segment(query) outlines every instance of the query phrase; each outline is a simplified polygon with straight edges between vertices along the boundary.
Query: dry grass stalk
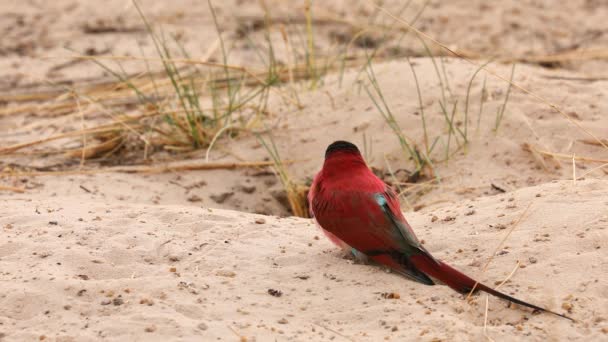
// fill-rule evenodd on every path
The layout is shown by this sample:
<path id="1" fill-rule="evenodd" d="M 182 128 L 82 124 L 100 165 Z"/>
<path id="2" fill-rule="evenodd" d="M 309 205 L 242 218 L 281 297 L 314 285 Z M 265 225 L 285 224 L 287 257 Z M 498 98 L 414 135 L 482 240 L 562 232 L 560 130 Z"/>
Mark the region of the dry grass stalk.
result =
<path id="1" fill-rule="evenodd" d="M 334 329 L 328 327 L 319 323 L 313 322 L 313 324 L 333 333 L 343 338 L 352 342 L 356 341 L 352 337 L 345 335 Z"/>
<path id="2" fill-rule="evenodd" d="M 117 136 L 102 143 L 94 145 L 83 145 L 83 148 L 73 149 L 66 151 L 65 154 L 66 157 L 75 158 L 90 159 L 113 150 L 123 143 L 123 136 Z"/>
<path id="3" fill-rule="evenodd" d="M 583 178 L 587 175 L 591 173 L 601 169 L 606 174 L 608 174 L 608 170 L 603 169 L 607 167 L 608 167 L 608 162 L 587 171 L 581 175 L 576 178 L 579 179 L 579 180 Z"/>
<path id="4" fill-rule="evenodd" d="M 487 321 L 488 317 L 489 301 L 489 296 L 487 293 L 485 296 L 485 301 L 484 320 L 483 332 L 484 336 L 488 339 L 488 341 L 494 342 L 494 338 L 493 340 L 487 333 Z"/>
<path id="5" fill-rule="evenodd" d="M 485 297 L 486 298 L 485 302 L 484 319 L 483 335 L 490 341 L 494 341 L 487 333 L 487 324 L 489 305 L 489 296 L 487 293 Z M 497 286 L 496 286 L 495 290 L 497 290 L 511 278 L 519 268 L 520 266 L 520 261 L 518 260 L 514 268 L 508 276 Z"/>
<path id="6" fill-rule="evenodd" d="M 24 193 L 25 191 L 25 189 L 17 187 L 7 186 L 0 185 L 0 191 L 9 191 L 19 193 Z"/>
<path id="7" fill-rule="evenodd" d="M 224 169 L 228 170 L 244 168 L 258 168 L 272 166 L 274 162 L 266 161 L 253 161 L 251 162 L 219 162 L 213 163 L 199 162 L 185 163 L 181 162 L 171 163 L 167 163 L 159 165 L 140 165 L 120 166 L 90 169 L 55 171 L 0 171 L 0 176 L 13 176 L 17 177 L 24 176 L 55 176 L 79 174 L 117 173 L 143 173 L 147 174 L 162 173 L 184 171 L 211 170 Z M 296 161 L 288 160 L 283 162 L 287 164 L 295 163 Z"/>
<path id="8" fill-rule="evenodd" d="M 529 210 L 532 204 L 532 201 L 526 208 L 522 214 L 518 219 L 511 227 L 503 238 L 497 246 L 493 253 L 491 255 L 482 269 L 482 275 L 485 273 L 489 265 L 494 258 L 497 254 L 500 249 L 514 230 L 520 223 L 523 219 Z M 469 299 L 477 287 L 480 281 L 477 281 L 467 296 L 467 300 Z"/>
<path id="9" fill-rule="evenodd" d="M 583 142 L 585 144 L 598 146 L 602 146 L 599 142 L 591 139 L 580 139 L 579 141 Z M 608 144 L 608 139 L 601 139 L 601 142 L 605 143 L 603 144 Z"/>
<path id="10" fill-rule="evenodd" d="M 53 135 L 49 137 L 12 145 L 0 148 L 0 155 L 13 153 L 21 149 L 57 140 L 74 137 L 81 138 L 83 134 L 105 134 L 123 130 L 122 124 L 126 122 L 137 120 L 145 116 L 140 116 L 130 117 L 129 119 L 109 124 L 106 124 L 95 127 L 85 129 L 81 129 L 59 134 Z M 132 128 L 137 128 L 141 126 L 128 126 Z"/>
<path id="11" fill-rule="evenodd" d="M 303 185 L 293 181 L 293 180 L 286 168 L 287 162 L 281 159 L 280 155 L 271 135 L 268 136 L 269 140 L 265 140 L 259 133 L 256 136 L 258 140 L 267 151 L 272 160 L 273 168 L 283 187 L 286 192 L 287 198 L 293 215 L 300 217 L 310 217 L 308 206 L 307 196 L 309 188 Z"/>
<path id="12" fill-rule="evenodd" d="M 577 180 L 576 173 L 576 166 L 575 153 L 573 153 L 572 156 L 572 181 L 574 186 L 576 183 L 576 178 Z"/>
<path id="13" fill-rule="evenodd" d="M 292 210 L 293 215 L 306 218 L 310 217 L 307 202 L 307 195 L 310 187 L 298 184 L 292 184 L 287 189 L 286 187 L 288 201 Z"/>
<path id="14" fill-rule="evenodd" d="M 534 159 L 545 171 L 550 173 L 551 171 L 545 162 L 545 158 L 534 148 L 528 143 L 524 143 L 522 146 L 523 149 L 530 152 L 532 155 Z M 561 166 L 554 158 L 551 158 L 551 159 L 559 169 Z"/>
<path id="15" fill-rule="evenodd" d="M 604 48 L 599 49 L 575 49 L 552 54 L 529 55 L 515 56 L 505 56 L 494 58 L 494 61 L 501 63 L 535 63 L 539 64 L 544 63 L 560 63 L 577 61 L 581 61 L 601 59 L 608 59 L 608 49 Z M 461 57 L 465 59 L 487 60 L 491 56 L 485 56 L 474 51 L 465 49 L 452 49 L 452 51 L 439 51 L 437 55 L 454 56 Z"/>
<path id="16" fill-rule="evenodd" d="M 499 61 L 507 63 L 517 62 L 538 63 L 555 63 L 587 60 L 608 59 L 608 49 L 604 48 L 599 49 L 575 49 L 563 52 L 547 55 L 512 57 L 498 58 Z"/>
<path id="17" fill-rule="evenodd" d="M 608 163 L 608 159 L 601 159 L 589 157 L 578 156 L 574 156 L 570 154 L 557 153 L 539 149 L 532 145 L 527 143 L 522 144 L 522 149 L 529 152 L 536 153 L 553 158 L 560 159 L 572 160 L 573 159 L 577 161 L 585 162 L 598 163 Z"/>

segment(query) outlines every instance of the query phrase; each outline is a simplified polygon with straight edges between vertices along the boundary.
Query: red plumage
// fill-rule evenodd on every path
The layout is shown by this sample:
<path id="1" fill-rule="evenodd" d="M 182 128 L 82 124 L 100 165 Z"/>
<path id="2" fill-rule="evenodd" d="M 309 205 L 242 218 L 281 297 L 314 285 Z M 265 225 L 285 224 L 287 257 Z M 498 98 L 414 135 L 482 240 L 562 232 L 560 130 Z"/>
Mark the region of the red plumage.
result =
<path id="1" fill-rule="evenodd" d="M 422 246 L 401 212 L 397 196 L 382 180 L 375 176 L 367 166 L 356 146 L 344 141 L 337 141 L 330 145 L 326 152 L 323 168 L 315 177 L 308 197 L 312 216 L 332 242 L 344 249 L 354 249 L 375 261 L 419 282 L 429 285 L 434 285 L 435 281 L 441 282 L 461 293 L 466 293 L 475 288 L 504 299 L 537 310 L 549 312 L 564 318 L 571 319 L 565 316 L 509 296 L 479 283 L 443 262 L 436 259 Z"/>

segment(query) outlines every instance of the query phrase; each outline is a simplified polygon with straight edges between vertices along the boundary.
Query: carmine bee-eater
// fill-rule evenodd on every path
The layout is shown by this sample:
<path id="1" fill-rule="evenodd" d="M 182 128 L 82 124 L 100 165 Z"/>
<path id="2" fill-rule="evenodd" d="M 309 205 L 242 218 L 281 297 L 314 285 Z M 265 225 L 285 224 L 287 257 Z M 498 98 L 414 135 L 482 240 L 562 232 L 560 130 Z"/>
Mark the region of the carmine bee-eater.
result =
<path id="1" fill-rule="evenodd" d="M 432 256 L 420 242 L 401 212 L 398 199 L 393 190 L 371 172 L 354 143 L 343 141 L 336 141 L 327 148 L 322 169 L 315 177 L 308 196 L 311 214 L 333 243 L 356 254 L 361 254 L 379 264 L 384 265 L 400 274 L 427 285 L 433 285 L 438 281 L 465 295 L 474 288 L 514 303 L 540 311 L 547 312 L 569 319 L 571 318 L 509 296 L 480 283 Z"/>

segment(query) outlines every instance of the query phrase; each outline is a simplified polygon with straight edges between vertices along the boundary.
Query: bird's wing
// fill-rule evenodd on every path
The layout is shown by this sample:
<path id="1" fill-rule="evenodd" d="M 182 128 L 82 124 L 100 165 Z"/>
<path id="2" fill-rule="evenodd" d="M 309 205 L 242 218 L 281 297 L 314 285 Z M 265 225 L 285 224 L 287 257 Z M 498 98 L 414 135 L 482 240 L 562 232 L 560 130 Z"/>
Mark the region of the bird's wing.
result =
<path id="1" fill-rule="evenodd" d="M 382 198 L 386 199 L 386 204 L 379 203 L 390 220 L 399 230 L 405 243 L 412 247 L 423 254 L 425 254 L 437 263 L 439 263 L 422 245 L 419 241 L 414 232 L 401 211 L 397 195 L 391 188 L 387 186 L 385 192 L 382 194 L 375 194 L 379 202 L 383 202 Z"/>
<path id="2" fill-rule="evenodd" d="M 426 253 L 413 233 L 398 208 L 398 203 L 394 194 L 384 193 L 374 193 L 355 191 L 335 191 L 327 192 L 322 189 L 316 189 L 314 195 L 311 199 L 311 208 L 319 225 L 352 247 L 379 263 L 387 266 L 417 281 L 430 285 L 434 282 L 427 276 L 410 263 L 409 257 L 415 254 Z"/>

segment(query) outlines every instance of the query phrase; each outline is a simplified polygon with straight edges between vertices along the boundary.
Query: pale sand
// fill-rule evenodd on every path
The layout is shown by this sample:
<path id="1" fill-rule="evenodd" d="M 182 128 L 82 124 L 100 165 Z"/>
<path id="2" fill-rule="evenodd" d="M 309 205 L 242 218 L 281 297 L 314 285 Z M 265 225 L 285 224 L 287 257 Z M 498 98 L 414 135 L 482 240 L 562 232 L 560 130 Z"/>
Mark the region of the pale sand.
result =
<path id="1" fill-rule="evenodd" d="M 250 340 L 338 340 L 377 341 L 386 337 L 391 340 L 482 340 L 483 336 L 485 295 L 475 297 L 471 305 L 446 286 L 423 286 L 373 266 L 353 264 L 331 245 L 308 219 L 270 217 L 191 206 L 120 204 L 99 201 L 79 202 L 68 196 L 33 200 L 26 197 L 2 203 L 0 224 L 5 238 L 0 248 L 0 265 L 3 291 L 0 297 L 0 330 L 7 341 L 30 340 L 43 336 L 58 341 L 107 339 L 112 340 L 236 340 L 237 334 Z M 532 315 L 529 310 L 506 306 L 505 302 L 490 297 L 487 333 L 497 340 L 529 337 L 535 340 L 598 340 L 606 337 L 608 306 L 606 250 L 608 214 L 607 181 L 565 181 L 527 188 L 510 193 L 411 213 L 406 216 L 428 249 L 436 256 L 491 285 L 506 278 L 518 261 L 522 264 L 503 290 L 520 298 L 572 316 L 577 324 L 548 314 Z M 481 266 L 529 204 L 529 211 L 486 271 L 482 275 Z M 382 292 L 397 293 L 400 299 L 382 299 Z M 269 289 L 282 291 L 280 298 L 269 295 Z"/>
<path id="2" fill-rule="evenodd" d="M 310 220 L 247 214 L 251 212 L 288 216 L 280 184 L 271 172 L 247 169 L 185 172 L 147 175 L 113 173 L 90 175 L 0 178 L 0 184 L 26 189 L 24 193 L 0 192 L 0 340 L 115 340 L 336 341 L 483 340 L 485 295 L 474 297 L 472 305 L 446 286 L 422 286 L 373 266 L 355 264 L 327 241 Z M 434 255 L 492 286 L 506 278 L 519 261 L 522 266 L 501 289 L 524 300 L 574 317 L 577 323 L 515 307 L 493 298 L 489 300 L 487 333 L 493 340 L 603 340 L 608 336 L 608 293 L 607 280 L 608 172 L 599 169 L 574 182 L 571 155 L 595 159 L 601 162 L 577 161 L 573 169 L 577 178 L 608 159 L 605 148 L 589 143 L 590 136 L 546 105 L 514 89 L 498 133 L 493 132 L 495 113 L 504 100 L 506 84 L 488 75 L 485 108 L 477 131 L 477 116 L 484 73 L 479 74 L 471 90 L 470 146 L 435 168 L 441 179 L 439 186 L 416 188 L 420 196 L 414 203 L 401 202 L 412 227 Z M 117 55 L 138 55 L 155 56 L 154 49 L 133 7 L 123 0 L 107 1 L 102 11 L 97 4 L 65 0 L 48 3 L 29 1 L 0 3 L 0 31 L 5 38 L 0 48 L 1 94 L 55 88 L 46 82 L 101 80 L 104 73 L 96 64 L 44 58 L 72 54 L 63 47 Z M 608 35 L 602 33 L 608 10 L 597 1 L 509 1 L 493 4 L 481 0 L 443 3 L 431 1 L 416 26 L 458 50 L 509 56 L 554 54 L 575 47 L 596 48 L 608 45 Z M 327 75 L 318 89 L 311 92 L 306 84 L 296 86 L 304 109 L 298 112 L 273 95 L 268 118 L 281 156 L 299 160 L 288 168 L 296 180 L 304 182 L 319 169 L 326 145 L 337 139 L 349 139 L 363 149 L 363 133 L 372 145 L 365 157 L 374 168 L 410 169 L 396 138 L 357 82 L 358 70 L 346 70 L 340 87 L 338 74 Z M 605 60 L 567 62 L 555 68 L 518 64 L 514 81 L 555 103 L 586 130 L 605 140 L 608 127 L 608 77 Z M 194 57 L 205 55 L 217 36 L 205 1 L 175 0 L 168 9 L 165 1 L 147 1 L 144 10 L 152 21 L 170 32 L 180 34 L 185 48 Z M 416 89 L 409 66 L 401 57 L 394 61 L 374 63 L 374 70 L 386 98 L 404 132 L 422 147 L 423 133 Z M 83 127 L 79 113 L 54 116 L 36 109 L 17 115 L 0 115 L 0 148 Z M 231 64 L 256 63 L 257 57 L 242 39 L 234 38 L 239 24 L 256 22 L 262 15 L 258 1 L 216 1 L 224 36 L 237 42 L 231 52 Z M 427 58 L 412 58 L 420 83 L 430 139 L 447 137 L 446 125 L 438 106 L 441 95 L 432 62 Z M 67 159 L 61 154 L 43 156 L 28 154 L 35 150 L 75 148 L 79 141 L 57 141 L 0 158 L 0 169 L 65 166 Z M 210 154 L 210 161 L 262 160 L 267 154 L 254 137 L 245 135 L 234 140 L 221 139 Z M 461 129 L 467 85 L 476 68 L 464 61 L 448 58 L 445 65 L 453 97 L 460 105 L 455 119 Z M 328 10 L 356 23 L 366 23 L 374 11 L 367 0 L 355 3 L 334 1 Z M 336 35 L 348 30 L 337 24 L 316 25 L 316 44 L 326 52 Z M 419 42 L 411 35 L 400 42 L 397 55 L 425 56 Z M 483 265 L 529 204 L 530 208 L 484 274 Z M 267 1 L 278 19 L 303 13 L 284 1 Z M 524 143 L 566 156 L 559 160 L 537 158 L 521 148 Z M 280 33 L 273 32 L 279 62 L 288 62 Z M 87 128 L 111 120 L 107 116 L 90 114 L 85 123 Z M 511 67 L 494 63 L 489 68 L 507 78 Z M 141 162 L 142 151 L 133 151 L 119 162 Z M 145 71 L 141 62 L 124 62 L 126 71 Z M 105 27 L 119 28 L 117 32 L 87 33 L 85 28 Z M 411 19 L 423 2 L 415 1 L 403 17 Z M 197 163 L 205 158 L 204 149 L 188 156 Z M 396 13 L 402 2 L 386 1 L 386 7 Z M 253 40 L 263 42 L 263 31 L 251 32 Z M 382 293 L 398 293 L 399 299 L 384 299 Z M 269 289 L 281 291 L 281 297 L 270 296 Z M 158 153 L 151 160 L 176 156 Z M 0 102 L 0 109 L 18 105 Z M 391 24 L 387 17 L 376 23 Z"/>

